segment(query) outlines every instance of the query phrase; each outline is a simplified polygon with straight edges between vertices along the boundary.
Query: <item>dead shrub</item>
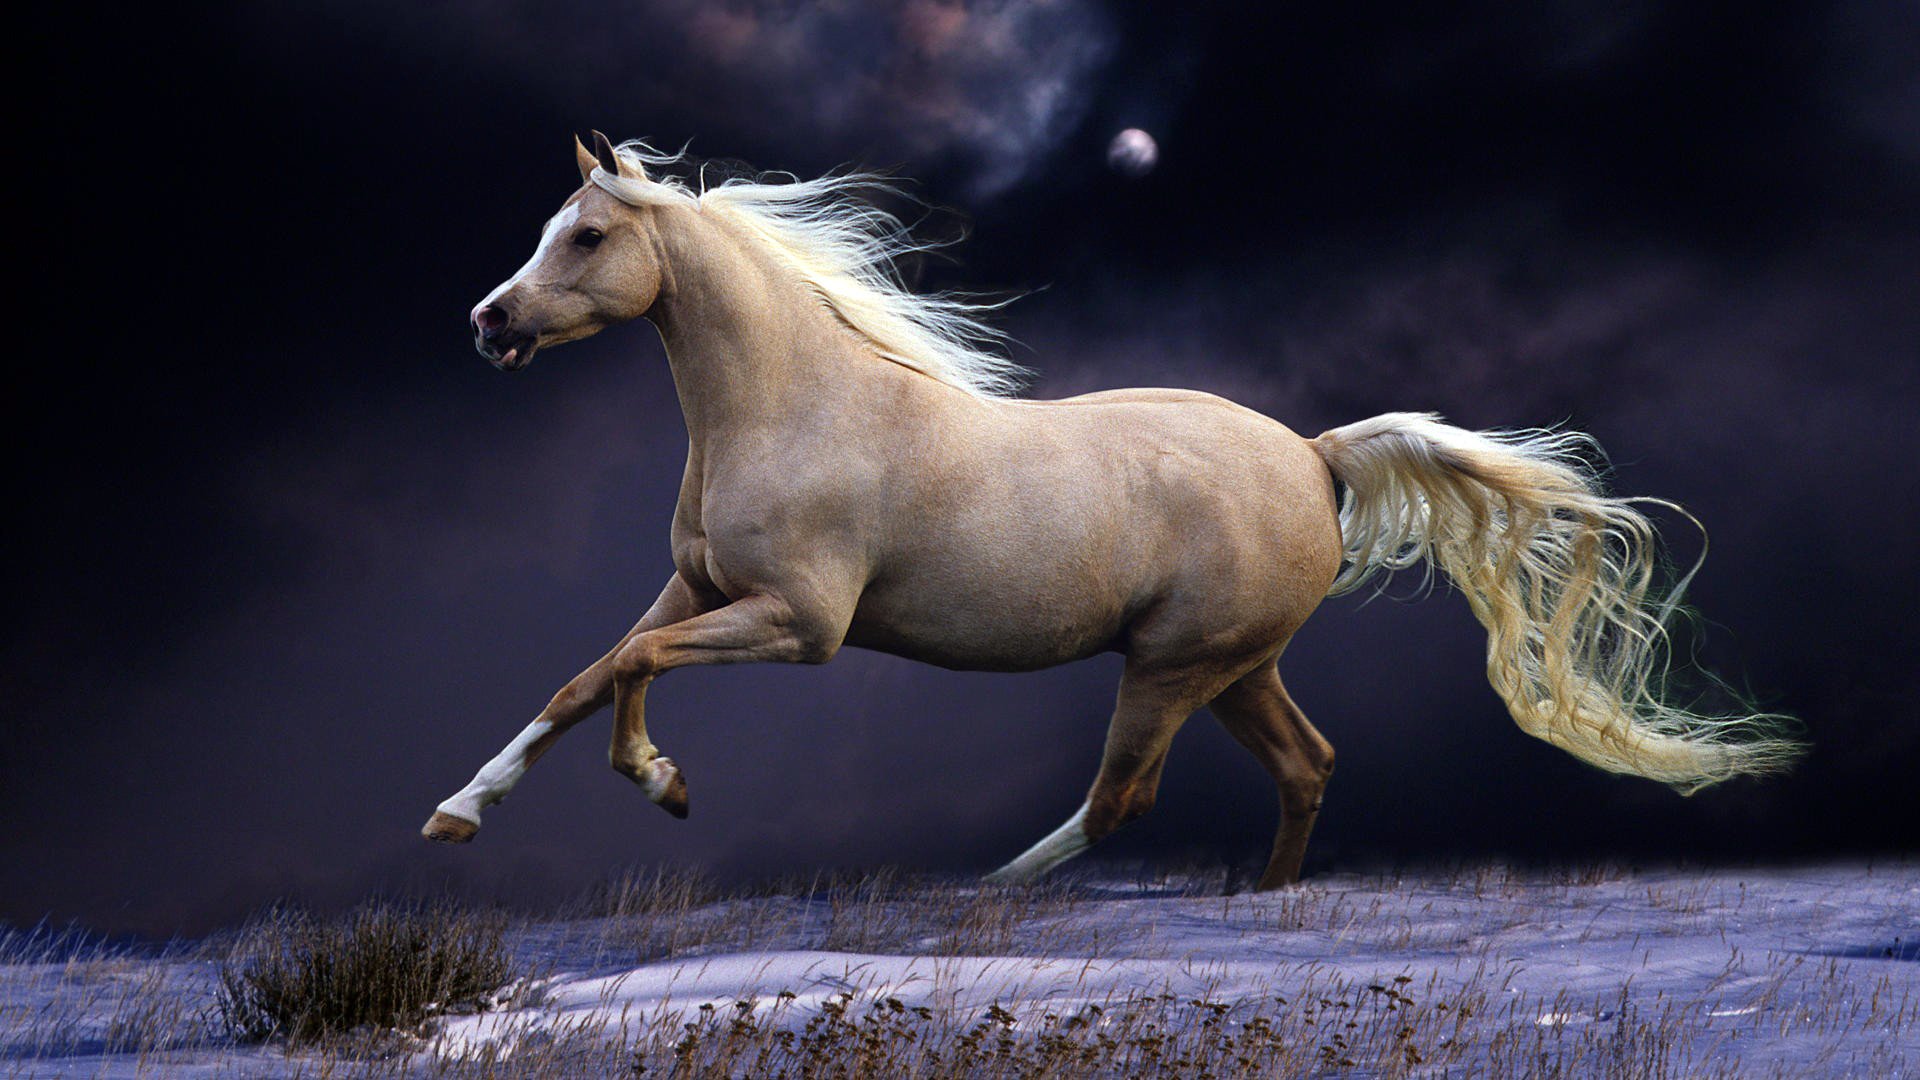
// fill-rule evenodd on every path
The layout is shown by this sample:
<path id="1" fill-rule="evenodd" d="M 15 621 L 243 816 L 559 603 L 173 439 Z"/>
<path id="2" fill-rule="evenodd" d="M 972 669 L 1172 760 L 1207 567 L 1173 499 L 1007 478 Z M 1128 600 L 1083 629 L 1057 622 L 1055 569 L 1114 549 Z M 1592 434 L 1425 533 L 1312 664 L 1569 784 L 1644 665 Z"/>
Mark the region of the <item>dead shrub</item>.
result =
<path id="1" fill-rule="evenodd" d="M 275 909 L 248 926 L 219 970 L 215 1007 L 223 1025 L 234 1038 L 250 1043 L 280 1037 L 296 1043 L 314 1042 L 362 1029 L 413 1031 L 436 1014 L 483 1009 L 495 1003 L 496 992 L 517 981 L 516 967 L 503 941 L 507 922 L 502 916 L 457 908 L 449 904 L 405 905 L 375 902 L 332 921 L 293 911 Z"/>

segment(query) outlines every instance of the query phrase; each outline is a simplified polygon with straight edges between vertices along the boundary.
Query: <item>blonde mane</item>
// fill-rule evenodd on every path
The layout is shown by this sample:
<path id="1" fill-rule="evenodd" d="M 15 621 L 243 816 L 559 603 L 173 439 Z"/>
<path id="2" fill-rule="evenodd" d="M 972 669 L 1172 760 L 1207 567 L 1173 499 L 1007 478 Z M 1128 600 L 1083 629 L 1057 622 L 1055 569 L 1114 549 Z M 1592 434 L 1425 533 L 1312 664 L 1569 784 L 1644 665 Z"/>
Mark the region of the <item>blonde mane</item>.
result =
<path id="1" fill-rule="evenodd" d="M 915 238 L 897 217 L 859 198 L 860 193 L 898 193 L 883 177 L 850 171 L 809 180 L 778 173 L 730 180 L 695 191 L 685 181 L 657 170 L 684 162 L 686 150 L 667 154 L 634 140 L 617 149 L 635 175 L 616 176 L 595 168 L 591 182 L 629 205 L 692 205 L 704 213 L 723 213 L 778 254 L 844 323 L 867 340 L 880 356 L 978 396 L 997 397 L 1017 395 L 1029 372 L 996 350 L 1007 338 L 981 318 L 1003 304 L 950 293 L 922 295 L 911 292 L 900 279 L 897 260 L 905 254 L 930 250 L 940 245 Z"/>

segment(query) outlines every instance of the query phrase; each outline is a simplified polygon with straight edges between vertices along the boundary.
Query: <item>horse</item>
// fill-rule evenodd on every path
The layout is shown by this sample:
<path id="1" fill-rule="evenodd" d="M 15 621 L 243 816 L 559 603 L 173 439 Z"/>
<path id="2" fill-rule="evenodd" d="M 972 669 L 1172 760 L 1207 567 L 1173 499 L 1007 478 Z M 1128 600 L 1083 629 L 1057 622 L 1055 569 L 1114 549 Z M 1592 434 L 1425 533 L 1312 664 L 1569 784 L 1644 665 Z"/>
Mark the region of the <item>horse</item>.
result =
<path id="1" fill-rule="evenodd" d="M 1077 811 L 989 879 L 1022 883 L 1039 877 L 1150 810 L 1174 733 L 1203 706 L 1265 767 L 1279 791 L 1280 820 L 1259 888 L 1295 883 L 1334 763 L 1334 750 L 1290 696 L 1276 666 L 1285 646 L 1322 600 L 1423 561 L 1451 578 L 1488 632 L 1488 679 L 1521 729 L 1605 770 L 1649 778 L 1688 793 L 1734 777 L 1781 772 L 1801 749 L 1760 714 L 1702 715 L 1663 700 L 1667 631 L 1686 583 L 1657 587 L 1657 534 L 1639 504 L 1601 490 L 1587 437 L 1561 430 L 1471 432 L 1424 413 L 1391 412 L 1306 438 L 1267 416 L 1206 392 L 1119 388 L 1055 401 L 1018 397 L 1022 370 L 1003 354 L 979 298 L 916 294 L 903 283 L 896 260 L 922 246 L 899 220 L 864 197 L 885 178 L 845 170 L 809 181 L 778 173 L 694 186 L 671 171 L 685 157 L 593 133 L 593 148 L 573 140 L 581 185 L 546 224 L 533 257 L 470 312 L 476 349 L 502 371 L 521 371 L 542 351 L 639 317 L 652 321 L 663 341 L 690 442 L 670 537 L 675 572 L 633 627 L 570 683 L 422 827 L 428 839 L 462 843 L 560 735 L 611 703 L 610 765 L 676 818 L 689 811 L 685 775 L 650 739 L 644 699 L 651 682 L 678 667 L 767 661 L 820 665 L 849 645 L 961 670 L 1028 671 L 1117 651 L 1125 662 L 1099 768 Z"/>

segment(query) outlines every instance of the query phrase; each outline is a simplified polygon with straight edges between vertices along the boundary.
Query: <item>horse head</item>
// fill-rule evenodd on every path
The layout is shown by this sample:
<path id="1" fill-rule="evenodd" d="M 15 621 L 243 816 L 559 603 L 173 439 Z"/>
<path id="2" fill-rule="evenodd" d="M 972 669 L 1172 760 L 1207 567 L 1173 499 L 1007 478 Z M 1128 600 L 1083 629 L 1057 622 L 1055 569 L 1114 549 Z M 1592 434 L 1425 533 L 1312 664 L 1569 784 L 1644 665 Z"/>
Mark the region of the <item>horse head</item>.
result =
<path id="1" fill-rule="evenodd" d="M 503 372 L 523 369 L 538 349 L 586 338 L 606 327 L 641 316 L 651 308 L 660 291 L 662 273 L 655 204 L 616 196 L 615 191 L 649 185 L 640 162 L 618 153 L 606 136 L 595 130 L 591 152 L 576 136 L 574 149 L 583 184 L 546 224 L 531 260 L 472 309 L 470 320 L 477 350 Z"/>

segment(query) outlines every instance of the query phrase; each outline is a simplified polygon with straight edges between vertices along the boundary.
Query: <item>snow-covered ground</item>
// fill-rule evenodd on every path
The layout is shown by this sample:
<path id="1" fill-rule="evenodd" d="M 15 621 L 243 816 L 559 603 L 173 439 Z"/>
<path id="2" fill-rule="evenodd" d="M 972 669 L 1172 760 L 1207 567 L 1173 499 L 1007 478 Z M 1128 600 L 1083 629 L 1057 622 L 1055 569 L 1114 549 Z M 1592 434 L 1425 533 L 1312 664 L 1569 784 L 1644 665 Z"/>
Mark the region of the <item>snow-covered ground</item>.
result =
<path id="1" fill-rule="evenodd" d="M 276 1047 L 233 1047 L 209 1022 L 217 959 L 112 957 L 0 966 L 0 1076 L 279 1075 L 330 1067 L 383 1074 L 542 1075 L 561 1067 L 598 1070 L 640 1062 L 663 1076 L 677 1057 L 746 1075 L 840 1029 L 839 1054 L 863 1039 L 897 1063 L 901 1046 L 940 1043 L 948 1056 L 989 1074 L 1013 1047 L 1052 1037 L 1056 1065 L 1065 1039 L 1092 1047 L 1074 1061 L 1131 1068 L 1204 1052 L 1250 1076 L 1282 1071 L 1369 1075 L 1745 1075 L 1893 1077 L 1920 1071 L 1920 865 L 1884 864 L 1760 870 L 1529 873 L 1494 867 L 1370 877 L 1328 875 L 1281 894 L 1197 896 L 1194 881 L 1093 877 L 1040 893 L 977 892 L 968 885 L 738 897 L 669 910 L 530 924 L 514 932 L 513 949 L 543 974 L 501 1010 L 445 1018 L 430 1036 L 372 1063 Z"/>

